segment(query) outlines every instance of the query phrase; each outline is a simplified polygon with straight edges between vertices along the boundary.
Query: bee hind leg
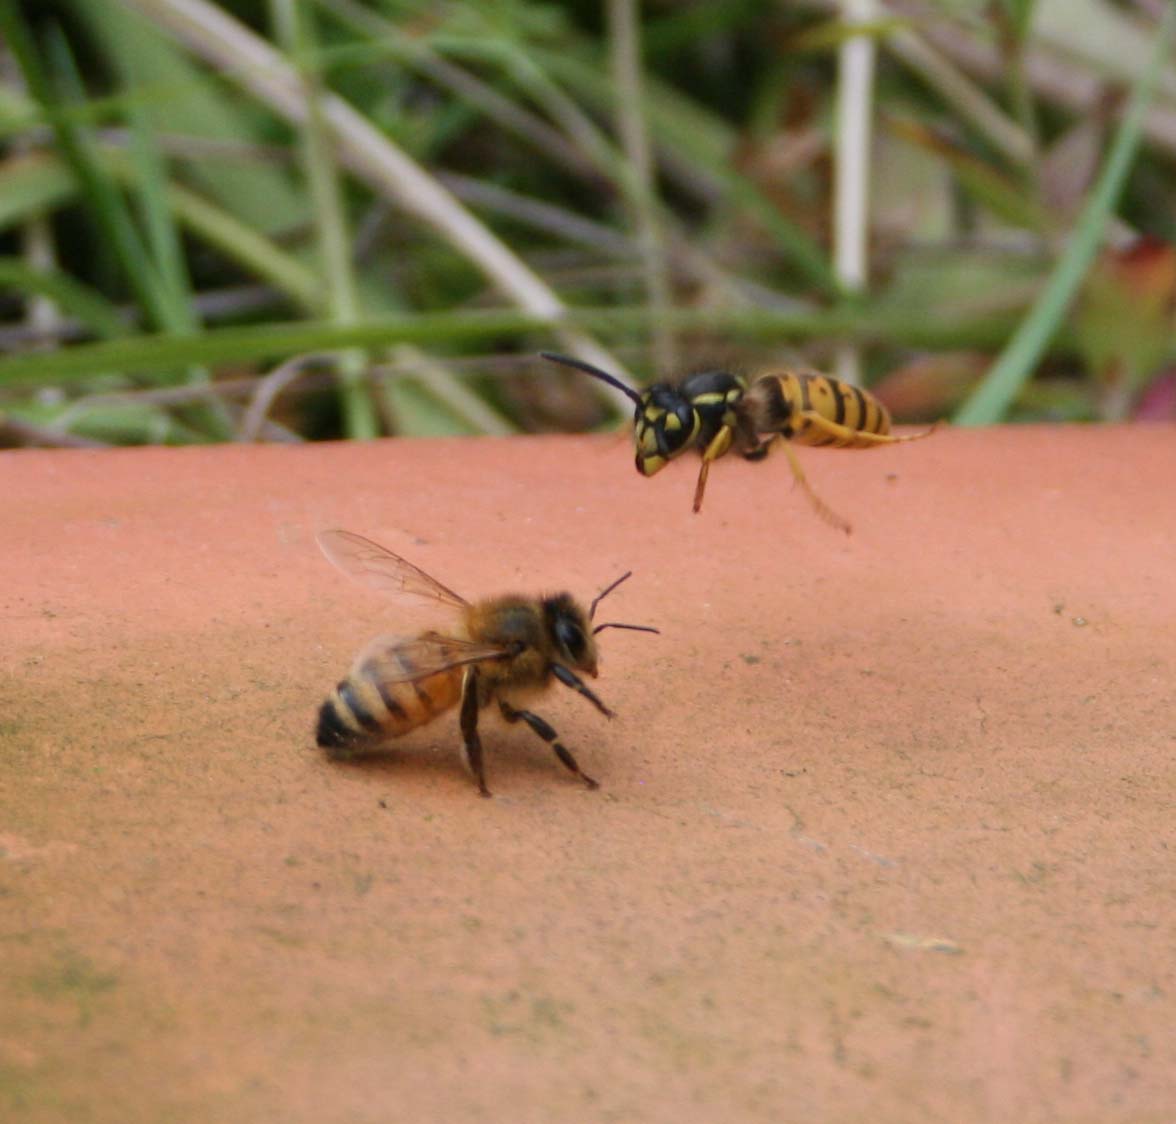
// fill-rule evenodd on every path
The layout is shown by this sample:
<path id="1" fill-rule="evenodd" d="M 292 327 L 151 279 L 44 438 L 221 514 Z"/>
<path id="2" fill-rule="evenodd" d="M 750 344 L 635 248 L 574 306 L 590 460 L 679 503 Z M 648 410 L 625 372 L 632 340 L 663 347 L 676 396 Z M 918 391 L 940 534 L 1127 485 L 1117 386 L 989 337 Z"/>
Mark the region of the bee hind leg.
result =
<path id="1" fill-rule="evenodd" d="M 528 710 L 515 708 L 503 700 L 499 700 L 499 705 L 503 718 L 512 724 L 522 719 L 540 738 L 550 744 L 556 755 L 566 768 L 576 775 L 591 789 L 599 788 L 598 783 L 581 770 L 570 751 L 559 742 L 557 731 L 541 717 Z"/>
<path id="2" fill-rule="evenodd" d="M 480 796 L 488 797 L 492 795 L 485 784 L 481 741 L 477 730 L 478 708 L 478 684 L 476 671 L 470 667 L 463 676 L 460 718 L 460 727 L 462 735 L 465 763 L 478 785 Z"/>

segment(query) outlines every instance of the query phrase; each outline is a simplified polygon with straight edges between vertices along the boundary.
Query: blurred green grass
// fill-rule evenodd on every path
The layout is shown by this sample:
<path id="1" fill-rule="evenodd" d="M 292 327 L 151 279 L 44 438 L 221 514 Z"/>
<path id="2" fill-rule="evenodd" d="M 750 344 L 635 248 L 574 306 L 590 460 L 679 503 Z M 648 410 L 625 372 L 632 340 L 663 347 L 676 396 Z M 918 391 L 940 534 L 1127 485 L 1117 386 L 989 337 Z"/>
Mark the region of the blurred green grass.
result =
<path id="1" fill-rule="evenodd" d="M 908 421 L 955 414 L 961 422 L 1128 419 L 1170 411 L 1176 286 L 1176 79 L 1173 6 L 1148 0 L 957 0 L 949 5 L 890 0 L 850 27 L 833 0 L 556 4 L 519 0 L 431 3 L 408 0 L 186 0 L 0 0 L 0 132 L 0 444 L 192 442 L 593 429 L 624 412 L 595 382 L 535 361 L 537 350 L 555 345 L 640 380 L 715 363 L 741 368 L 798 361 L 861 376 Z M 856 243 L 867 252 L 864 281 L 845 269 L 843 249 Z M 873 127 L 869 148 L 836 145 L 840 129 Z M 850 49 L 866 41 L 877 51 L 871 84 Z"/>

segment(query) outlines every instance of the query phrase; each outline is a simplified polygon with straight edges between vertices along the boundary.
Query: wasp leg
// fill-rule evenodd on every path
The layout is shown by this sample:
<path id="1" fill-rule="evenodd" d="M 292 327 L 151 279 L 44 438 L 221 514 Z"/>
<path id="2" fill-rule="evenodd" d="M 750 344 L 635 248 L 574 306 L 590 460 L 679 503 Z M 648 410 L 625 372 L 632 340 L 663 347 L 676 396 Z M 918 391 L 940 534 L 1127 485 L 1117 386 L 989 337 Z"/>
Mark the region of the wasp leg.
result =
<path id="1" fill-rule="evenodd" d="M 696 513 L 700 511 L 706 486 L 710 463 L 725 454 L 730 448 L 735 435 L 732 426 L 724 424 L 718 431 L 707 446 L 702 455 L 702 461 L 693 502 L 693 511 Z"/>
<path id="2" fill-rule="evenodd" d="M 761 441 L 753 432 L 749 437 L 746 433 L 742 436 L 740 452 L 742 456 L 749 461 L 760 461 L 767 457 L 772 447 L 779 442 L 783 447 L 795 480 L 805 493 L 818 515 L 835 528 L 841 530 L 847 534 L 851 533 L 851 525 L 839 516 L 818 497 L 811 487 L 792 449 L 783 434 L 775 434 Z"/>
<path id="3" fill-rule="evenodd" d="M 481 741 L 477 730 L 478 710 L 478 682 L 476 669 L 468 668 L 463 676 L 460 717 L 460 727 L 463 739 L 463 748 L 466 765 L 478 784 L 480 796 L 488 797 L 492 795 L 485 784 Z"/>
<path id="4" fill-rule="evenodd" d="M 524 721 L 538 736 L 551 745 L 556 755 L 565 767 L 581 779 L 591 790 L 599 787 L 598 783 L 581 770 L 570 751 L 559 742 L 557 731 L 541 717 L 528 710 L 514 708 L 503 700 L 499 700 L 499 705 L 503 718 L 512 724 L 520 720 Z"/>
<path id="5" fill-rule="evenodd" d="M 859 446 L 901 443 L 923 439 L 931 435 L 938 427 L 938 423 L 919 433 L 905 435 L 879 434 L 858 430 L 839 424 L 812 411 L 802 411 L 797 414 L 798 423 L 795 427 L 799 430 L 805 424 L 820 431 L 843 446 L 855 445 Z"/>
<path id="6" fill-rule="evenodd" d="M 588 699 L 602 713 L 609 718 L 614 717 L 614 713 L 569 669 L 559 664 L 552 664 L 551 668 L 553 673 L 560 682 L 576 691 Z"/>
<path id="7" fill-rule="evenodd" d="M 820 499 L 809 484 L 794 452 L 787 440 L 782 440 L 781 444 L 788 459 L 794 479 L 805 493 L 817 514 L 836 529 L 840 530 L 847 534 L 851 534 L 851 525 L 844 519 L 838 515 Z"/>

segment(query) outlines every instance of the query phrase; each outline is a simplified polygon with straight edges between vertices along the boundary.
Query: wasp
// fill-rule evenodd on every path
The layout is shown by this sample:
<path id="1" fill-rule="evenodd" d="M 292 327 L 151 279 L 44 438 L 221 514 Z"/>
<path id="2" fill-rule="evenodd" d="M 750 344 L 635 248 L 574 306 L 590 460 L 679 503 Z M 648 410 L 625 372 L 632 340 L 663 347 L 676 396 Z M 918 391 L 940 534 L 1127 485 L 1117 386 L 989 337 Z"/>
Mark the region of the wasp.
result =
<path id="1" fill-rule="evenodd" d="M 763 373 L 751 382 L 726 371 L 704 371 L 691 374 L 678 382 L 660 381 L 639 392 L 594 365 L 568 356 L 543 352 L 542 357 L 581 371 L 622 391 L 634 404 L 634 435 L 637 471 L 650 477 L 689 447 L 701 449 L 702 461 L 693 501 L 694 513 L 701 509 L 711 463 L 734 447 L 747 461 L 763 460 L 776 442 L 784 449 L 794 478 L 820 516 L 835 527 L 849 534 L 851 526 L 824 503 L 810 486 L 790 444 L 860 448 L 913 441 L 929 436 L 934 429 L 904 436 L 890 434 L 890 414 L 873 394 L 835 377 L 804 369 Z"/>
<path id="2" fill-rule="evenodd" d="M 316 538 L 327 559 L 351 577 L 403 603 L 443 607 L 457 618 L 448 632 L 426 631 L 414 637 L 386 636 L 375 639 L 360 653 L 347 677 L 337 685 L 320 708 L 316 741 L 332 758 L 343 759 L 384 740 L 399 737 L 459 705 L 464 758 L 482 796 L 488 797 L 478 725 L 480 712 L 494 702 L 507 723 L 523 722 L 552 748 L 561 763 L 591 789 L 599 785 L 583 772 L 550 723 L 518 703 L 558 682 L 581 694 L 608 719 L 615 715 L 578 675 L 597 676 L 599 659 L 595 636 L 608 627 L 658 633 L 656 628 L 610 621 L 592 626 L 597 604 L 632 575 L 628 571 L 594 597 L 587 611 L 567 592 L 538 597 L 509 594 L 471 603 L 400 556 L 359 535 L 341 529 L 321 532 Z"/>

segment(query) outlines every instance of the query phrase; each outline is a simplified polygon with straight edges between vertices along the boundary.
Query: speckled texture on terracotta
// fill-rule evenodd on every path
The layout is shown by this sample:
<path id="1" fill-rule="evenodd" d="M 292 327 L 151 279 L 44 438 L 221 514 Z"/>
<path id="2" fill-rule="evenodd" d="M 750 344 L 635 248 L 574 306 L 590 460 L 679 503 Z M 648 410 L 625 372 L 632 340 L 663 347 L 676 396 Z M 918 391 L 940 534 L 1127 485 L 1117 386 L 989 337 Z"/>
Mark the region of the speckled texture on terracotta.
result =
<path id="1" fill-rule="evenodd" d="M 692 516 L 693 464 L 640 480 L 618 440 L 589 438 L 0 455 L 0 661 L 0 1116 L 9 1121 L 772 1120 L 1169 1122 L 1176 1104 L 1176 856 L 1173 852 L 1176 730 L 1176 430 L 1037 429 L 942 433 L 926 443 L 868 453 L 800 450 L 815 487 L 856 526 L 846 539 L 815 519 L 780 462 L 717 464 L 702 516 Z M 314 710 L 366 638 L 396 628 L 391 607 L 331 569 L 314 548 L 313 530 L 337 524 L 377 538 L 468 595 L 567 587 L 585 597 L 630 566 L 636 575 L 610 602 L 610 616 L 660 625 L 663 636 L 605 632 L 599 693 L 619 714 L 611 723 L 564 690 L 536 702 L 603 788 L 585 791 L 528 731 L 487 724 L 487 777 L 497 799 L 482 801 L 458 763 L 456 719 L 434 724 L 368 764 L 332 765 L 311 745 Z"/>

